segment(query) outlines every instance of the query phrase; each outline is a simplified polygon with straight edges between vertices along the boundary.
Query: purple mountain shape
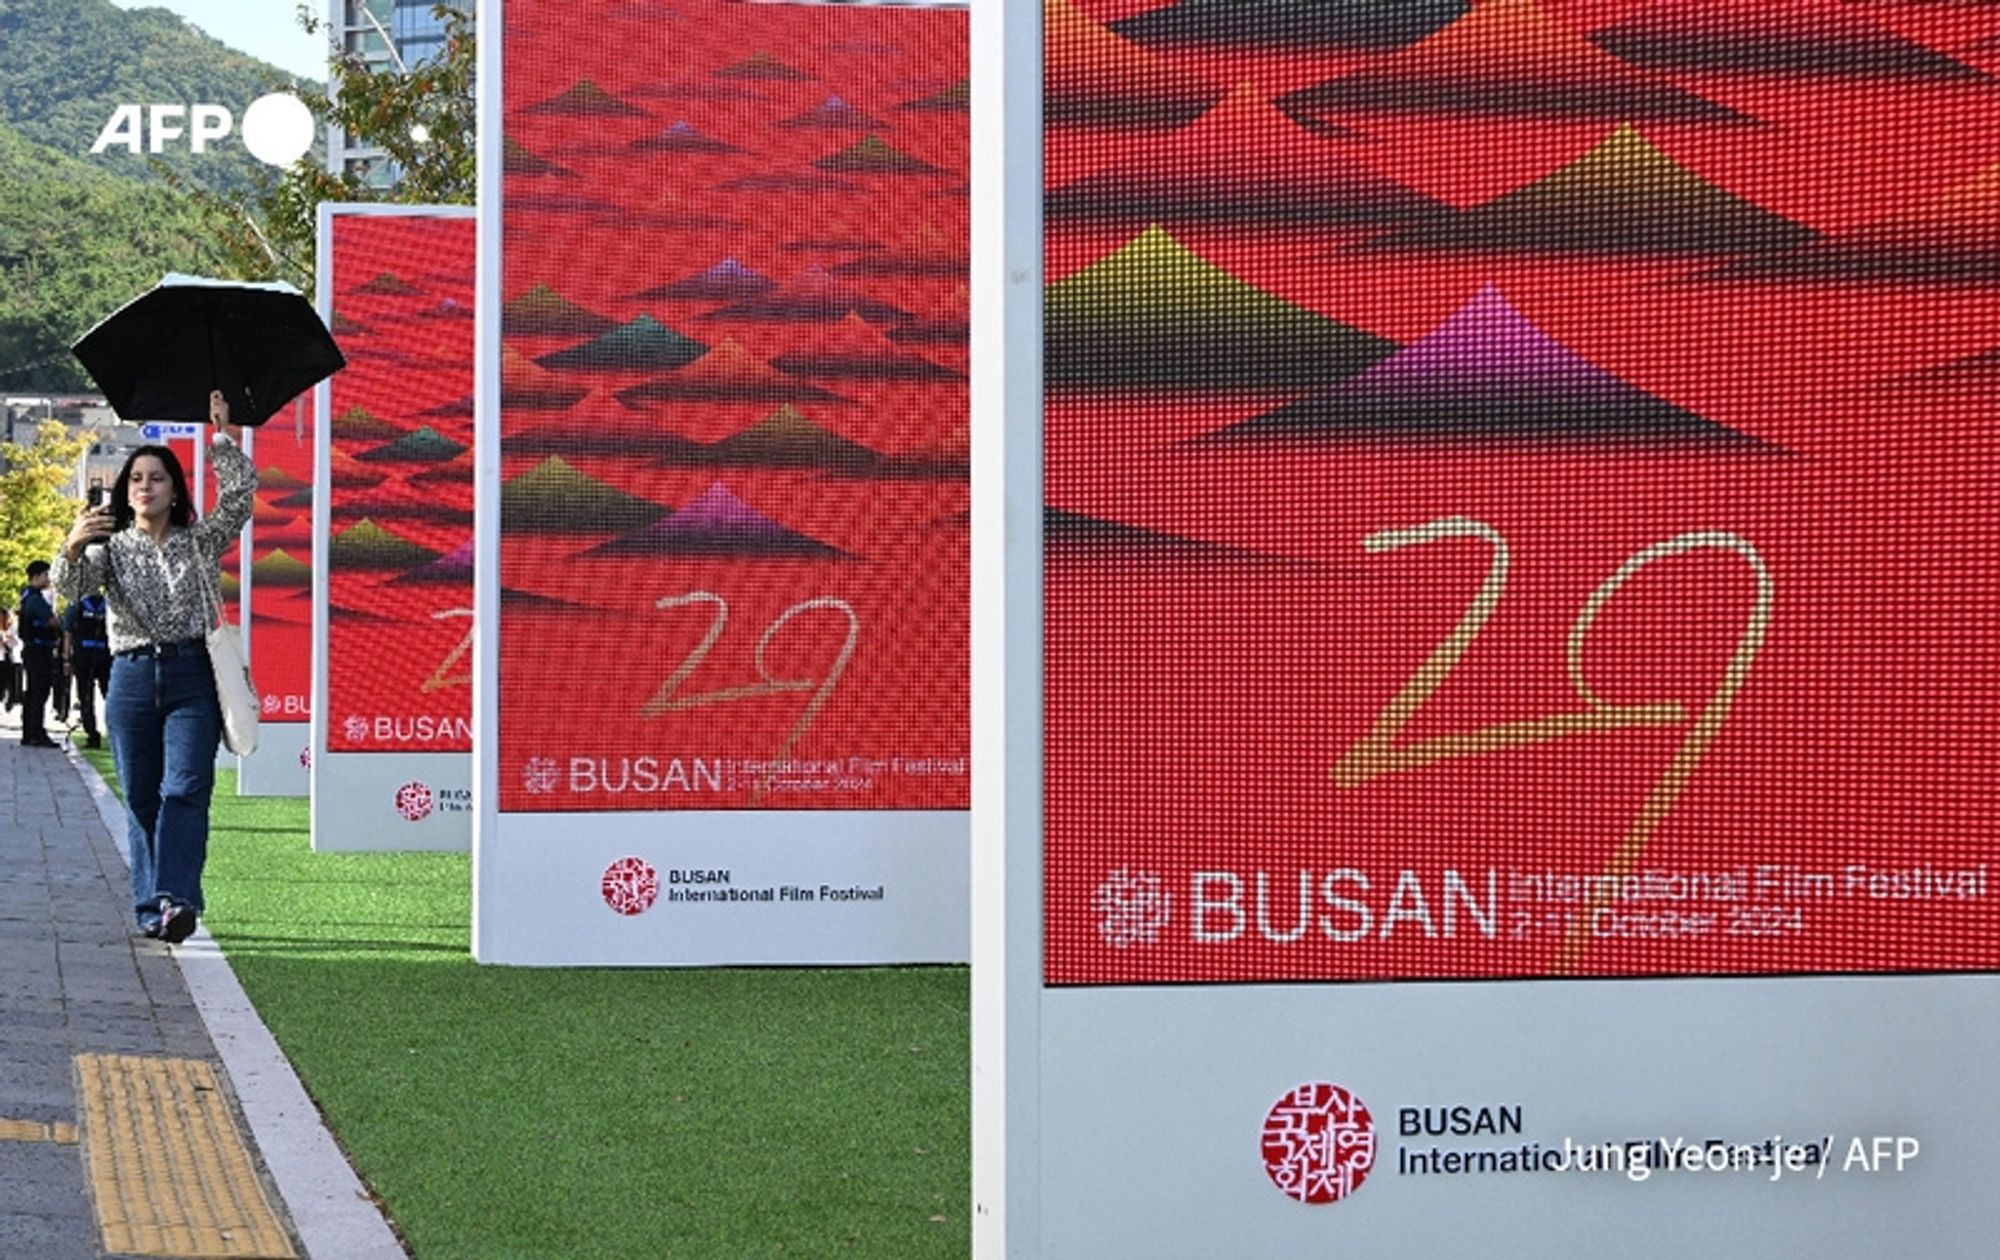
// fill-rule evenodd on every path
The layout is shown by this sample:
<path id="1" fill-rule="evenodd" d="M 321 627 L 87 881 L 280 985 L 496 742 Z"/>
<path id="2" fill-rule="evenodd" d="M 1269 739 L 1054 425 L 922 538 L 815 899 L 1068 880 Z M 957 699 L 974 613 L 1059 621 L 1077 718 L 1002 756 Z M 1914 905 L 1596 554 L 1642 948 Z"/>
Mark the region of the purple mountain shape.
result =
<path id="1" fill-rule="evenodd" d="M 744 502 L 719 481 L 713 483 L 696 499 L 650 526 L 592 549 L 593 554 L 722 555 L 809 559 L 847 559 L 847 553 L 782 526 Z"/>
<path id="2" fill-rule="evenodd" d="M 630 297 L 643 300 L 674 299 L 708 301 L 737 301 L 761 295 L 778 287 L 777 282 L 730 257 L 701 272 L 677 281 L 638 292 Z"/>
<path id="3" fill-rule="evenodd" d="M 391 584 L 444 584 L 471 583 L 474 573 L 475 539 L 468 539 L 435 560 L 414 569 L 393 580 Z"/>
<path id="4" fill-rule="evenodd" d="M 632 141 L 628 147 L 634 151 L 719 154 L 739 153 L 743 150 L 718 139 L 703 134 L 684 120 L 679 120 L 658 133 Z"/>
<path id="5" fill-rule="evenodd" d="M 1538 328 L 1489 285 L 1429 334 L 1373 365 L 1294 402 L 1196 440 L 1200 446 L 1265 441 L 1533 442 L 1538 444 L 1715 446 L 1767 451 L 1774 449 L 1758 440 L 1648 394 L 1569 350 Z"/>

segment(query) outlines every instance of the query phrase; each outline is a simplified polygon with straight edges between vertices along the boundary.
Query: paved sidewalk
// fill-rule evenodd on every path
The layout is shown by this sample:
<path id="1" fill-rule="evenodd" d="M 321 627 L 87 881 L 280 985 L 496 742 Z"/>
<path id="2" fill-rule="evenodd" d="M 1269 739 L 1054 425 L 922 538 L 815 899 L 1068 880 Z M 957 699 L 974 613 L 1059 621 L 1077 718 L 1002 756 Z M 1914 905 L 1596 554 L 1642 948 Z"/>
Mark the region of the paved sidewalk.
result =
<path id="1" fill-rule="evenodd" d="M 236 1112 L 222 1059 L 168 945 L 132 935 L 128 873 L 84 778 L 65 750 L 22 748 L 15 712 L 0 723 L 0 1257 L 93 1260 L 107 1255 L 107 1241 L 147 1254 L 306 1255 Z M 207 1244 L 198 1218 L 191 1232 L 179 1221 L 204 1215 L 190 1199 L 206 1198 L 212 1226 Z M 220 1151 L 222 1170 L 193 1185 L 207 1153 Z M 229 1166 L 236 1134 L 245 1144 L 244 1158 Z M 254 1244 L 247 1225 L 261 1219 L 267 1227 Z M 218 1182 L 230 1182 L 220 1197 L 210 1194 Z M 187 1158 L 199 1143 L 204 1159 Z"/>

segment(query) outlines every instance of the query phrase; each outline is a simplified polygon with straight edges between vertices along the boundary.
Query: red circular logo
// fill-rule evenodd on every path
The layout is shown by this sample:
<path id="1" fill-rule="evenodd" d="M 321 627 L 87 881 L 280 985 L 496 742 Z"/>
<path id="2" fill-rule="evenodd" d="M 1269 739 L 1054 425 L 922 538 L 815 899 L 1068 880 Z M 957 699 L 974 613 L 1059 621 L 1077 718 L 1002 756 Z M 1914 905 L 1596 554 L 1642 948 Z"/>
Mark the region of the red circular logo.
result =
<path id="1" fill-rule="evenodd" d="M 638 857 L 625 857 L 613 862 L 604 872 L 600 890 L 607 905 L 619 914 L 630 916 L 642 913 L 655 902 L 659 889 L 657 870 L 651 865 Z"/>
<path id="2" fill-rule="evenodd" d="M 395 799 L 396 810 L 408 821 L 417 822 L 428 816 L 432 812 L 433 798 L 431 790 L 422 782 L 410 782 L 398 789 Z"/>
<path id="3" fill-rule="evenodd" d="M 1361 1100 L 1337 1084 L 1308 1081 L 1277 1100 L 1264 1119 L 1261 1138 L 1262 1155 L 1267 1173 L 1281 1192 L 1306 1204 L 1328 1204 L 1344 1198 L 1360 1186 L 1374 1166 L 1376 1146 L 1373 1119 Z"/>

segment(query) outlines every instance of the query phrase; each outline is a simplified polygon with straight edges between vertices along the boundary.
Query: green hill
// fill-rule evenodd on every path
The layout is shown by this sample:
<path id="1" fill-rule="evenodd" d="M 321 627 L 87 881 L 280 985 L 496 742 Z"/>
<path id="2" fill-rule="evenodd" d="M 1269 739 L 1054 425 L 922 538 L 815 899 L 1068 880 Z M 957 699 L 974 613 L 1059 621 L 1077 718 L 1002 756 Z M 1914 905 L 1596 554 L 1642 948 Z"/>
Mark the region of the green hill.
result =
<path id="1" fill-rule="evenodd" d="M 121 10 L 106 0 L 0 0 L 0 118 L 28 139 L 111 172 L 155 182 L 162 180 L 149 153 L 132 154 L 122 145 L 91 156 L 90 149 L 118 105 L 213 103 L 227 108 L 238 122 L 250 102 L 267 92 L 294 85 L 292 75 L 225 46 L 160 7 Z M 184 140 L 157 157 L 174 172 L 223 193 L 242 193 L 260 168 L 234 134 L 200 154 L 191 153 Z"/>
<path id="2" fill-rule="evenodd" d="M 189 197 L 165 186 L 115 176 L 50 147 L 35 144 L 0 121 L 0 389 L 11 393 L 91 388 L 83 371 L 67 353 L 67 346 L 104 315 L 158 281 L 169 270 L 213 274 L 223 267 L 216 226 Z M 10 34 L 0 34 L 1 65 L 17 66 Z M 22 7 L 21 0 L 0 0 L 0 28 Z"/>

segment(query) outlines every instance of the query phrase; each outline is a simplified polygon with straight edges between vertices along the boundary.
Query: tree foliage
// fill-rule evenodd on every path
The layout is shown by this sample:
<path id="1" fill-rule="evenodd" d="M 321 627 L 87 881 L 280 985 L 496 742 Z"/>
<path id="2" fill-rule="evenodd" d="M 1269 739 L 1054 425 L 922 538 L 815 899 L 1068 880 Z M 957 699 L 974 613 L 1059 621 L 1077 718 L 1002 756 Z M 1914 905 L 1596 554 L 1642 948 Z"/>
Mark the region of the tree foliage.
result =
<path id="1" fill-rule="evenodd" d="M 468 0 L 440 1 L 431 10 L 444 26 L 443 46 L 435 57 L 412 66 L 373 64 L 350 52 L 331 61 L 328 90 L 298 90 L 321 127 L 336 125 L 354 142 L 380 150 L 396 176 L 387 186 L 354 172 L 330 173 L 310 155 L 279 173 L 266 168 L 253 180 L 248 195 L 235 200 L 197 189 L 194 193 L 228 224 L 218 239 L 237 274 L 283 279 L 311 291 L 318 205 L 323 201 L 471 204 L 476 193 L 474 76 L 476 59 L 474 20 Z M 312 33 L 325 28 L 310 6 L 298 6 L 299 24 Z"/>
<path id="2" fill-rule="evenodd" d="M 0 443 L 0 463 L 6 467 L 0 474 L 0 578 L 9 594 L 22 582 L 29 561 L 53 559 L 74 520 L 77 503 L 65 493 L 75 475 L 77 462 L 92 441 L 88 434 L 74 434 L 61 422 L 47 421 L 38 426 L 34 442 L 28 444 Z"/>
<path id="3" fill-rule="evenodd" d="M 119 104 L 220 104 L 239 120 L 251 101 L 272 89 L 318 90 L 319 83 L 293 85 L 291 77 L 206 35 L 163 8 L 120 9 L 107 0 L 0 0 L 0 117 L 29 140 L 108 172 L 147 182 L 159 182 L 164 172 L 147 156 L 116 145 L 95 156 L 89 151 Z M 187 181 L 231 195 L 248 188 L 261 165 L 233 138 L 197 154 L 181 146 L 172 155 L 171 170 Z M 272 0 L 241 0 L 261 5 Z"/>
<path id="4" fill-rule="evenodd" d="M 170 188 L 115 176 L 28 139 L 0 122 L 0 270 L 0 393 L 37 393 L 90 389 L 88 378 L 66 349 L 76 338 L 120 304 L 156 283 L 165 270 L 212 274 L 226 266 L 226 256 L 216 239 L 228 226 L 191 198 Z"/>

